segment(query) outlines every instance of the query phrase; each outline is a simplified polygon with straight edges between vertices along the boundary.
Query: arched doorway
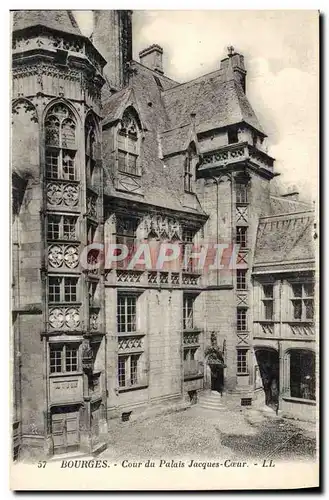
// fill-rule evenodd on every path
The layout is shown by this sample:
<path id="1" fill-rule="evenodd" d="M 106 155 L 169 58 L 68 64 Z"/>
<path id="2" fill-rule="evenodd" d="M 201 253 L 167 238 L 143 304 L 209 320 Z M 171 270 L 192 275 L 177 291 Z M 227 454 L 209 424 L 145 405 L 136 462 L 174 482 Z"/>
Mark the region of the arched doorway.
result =
<path id="1" fill-rule="evenodd" d="M 262 382 L 263 388 L 265 395 L 265 404 L 271 408 L 276 409 L 278 404 L 279 398 L 279 358 L 278 353 L 275 349 L 271 348 L 262 347 L 260 348 L 255 348 L 255 354 L 260 375 Z"/>

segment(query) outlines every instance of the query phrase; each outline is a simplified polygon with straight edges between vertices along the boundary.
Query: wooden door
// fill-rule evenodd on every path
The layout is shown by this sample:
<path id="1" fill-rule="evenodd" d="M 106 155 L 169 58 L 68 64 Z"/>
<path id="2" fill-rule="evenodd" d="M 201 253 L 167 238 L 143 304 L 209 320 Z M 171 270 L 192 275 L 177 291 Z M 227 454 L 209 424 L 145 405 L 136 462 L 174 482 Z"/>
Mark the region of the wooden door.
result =
<path id="1" fill-rule="evenodd" d="M 64 407 L 55 409 L 52 414 L 52 434 L 54 446 L 54 454 L 65 453 L 78 450 L 80 442 L 79 429 L 79 412 L 77 408 L 72 408 Z"/>

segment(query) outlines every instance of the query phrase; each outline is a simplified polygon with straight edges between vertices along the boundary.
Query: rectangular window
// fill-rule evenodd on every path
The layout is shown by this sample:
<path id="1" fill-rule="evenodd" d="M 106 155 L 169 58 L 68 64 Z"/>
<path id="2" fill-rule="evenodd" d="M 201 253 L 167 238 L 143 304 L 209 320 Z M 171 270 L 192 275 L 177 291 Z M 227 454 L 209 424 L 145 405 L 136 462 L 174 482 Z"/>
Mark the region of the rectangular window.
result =
<path id="1" fill-rule="evenodd" d="M 63 219 L 63 239 L 68 240 L 73 240 L 77 239 L 76 229 L 77 219 L 76 217 L 72 216 L 64 216 Z"/>
<path id="2" fill-rule="evenodd" d="M 247 246 L 247 227 L 243 226 L 237 226 L 236 229 L 236 243 L 240 245 L 241 248 L 246 248 Z"/>
<path id="3" fill-rule="evenodd" d="M 237 373 L 240 374 L 247 374 L 248 372 L 248 350 L 246 349 L 238 349 L 237 352 Z"/>
<path id="4" fill-rule="evenodd" d="M 58 373 L 62 372 L 62 352 L 63 346 L 51 346 L 50 349 L 50 373 Z"/>
<path id="5" fill-rule="evenodd" d="M 66 347 L 65 360 L 66 372 L 72 372 L 77 371 L 78 367 L 78 350 L 76 346 L 68 345 Z"/>
<path id="6" fill-rule="evenodd" d="M 76 302 L 77 300 L 77 283 L 78 279 L 74 277 L 67 277 L 65 278 L 64 279 L 64 301 L 67 302 Z"/>
<path id="7" fill-rule="evenodd" d="M 237 272 L 236 278 L 237 290 L 246 290 L 247 288 L 247 270 L 245 269 L 238 269 Z"/>
<path id="8" fill-rule="evenodd" d="M 132 296 L 118 295 L 117 312 L 117 328 L 119 333 L 130 333 L 136 331 L 136 297 Z"/>
<path id="9" fill-rule="evenodd" d="M 61 283 L 62 279 L 58 277 L 49 277 L 49 302 L 60 302 L 61 300 Z"/>
<path id="10" fill-rule="evenodd" d="M 49 277 L 49 281 L 48 290 L 49 294 L 48 295 L 49 302 L 77 302 L 77 290 L 78 278 L 74 277 L 59 277 Z"/>
<path id="11" fill-rule="evenodd" d="M 292 297 L 293 317 L 294 320 L 299 320 L 303 321 L 308 320 L 314 320 L 314 283 L 307 283 L 305 284 L 293 284 L 292 287 L 293 299 Z"/>
<path id="12" fill-rule="evenodd" d="M 118 361 L 118 377 L 119 387 L 124 387 L 126 384 L 126 362 L 128 358 L 126 357 L 119 356 Z"/>
<path id="13" fill-rule="evenodd" d="M 247 186 L 246 184 L 238 183 L 236 185 L 236 203 L 242 203 L 240 204 L 248 203 L 248 191 Z"/>
<path id="14" fill-rule="evenodd" d="M 193 296 L 189 295 L 184 295 L 183 298 L 183 329 L 185 330 L 189 329 L 193 329 L 194 325 L 193 316 L 193 307 L 195 298 Z"/>
<path id="15" fill-rule="evenodd" d="M 55 344 L 54 345 L 50 344 L 50 352 L 49 356 L 50 366 L 50 373 L 59 373 L 74 372 L 78 371 L 78 354 L 79 346 L 75 344 L 64 344 L 59 345 Z"/>
<path id="16" fill-rule="evenodd" d="M 192 192 L 192 177 L 193 177 L 191 165 L 191 157 L 189 156 L 185 158 L 184 165 L 184 190 L 187 192 Z"/>
<path id="17" fill-rule="evenodd" d="M 140 383 L 139 376 L 139 369 L 140 355 L 133 354 L 128 356 L 118 356 L 118 382 L 120 388 L 126 388 L 135 386 Z"/>
<path id="18" fill-rule="evenodd" d="M 60 239 L 60 232 L 61 216 L 55 215 L 48 215 L 48 219 L 47 236 L 48 239 L 55 240 Z"/>
<path id="19" fill-rule="evenodd" d="M 69 216 L 57 215 L 49 214 L 47 218 L 48 223 L 47 226 L 47 239 L 52 240 L 57 240 L 61 239 L 66 240 L 77 240 L 77 216 Z"/>
<path id="20" fill-rule="evenodd" d="M 130 381 L 131 385 L 136 385 L 138 382 L 138 365 L 139 355 L 132 355 L 130 361 Z"/>
<path id="21" fill-rule="evenodd" d="M 46 155 L 46 176 L 51 179 L 57 179 L 60 177 L 59 174 L 59 152 L 57 151 L 47 150 Z"/>
<path id="22" fill-rule="evenodd" d="M 228 144 L 233 144 L 238 142 L 238 131 L 236 127 L 229 127 L 228 130 Z"/>
<path id="23" fill-rule="evenodd" d="M 183 259 L 184 257 L 183 264 L 183 270 L 190 272 L 194 272 L 195 266 L 194 260 L 188 257 L 192 254 L 193 243 L 195 232 L 191 230 L 185 229 L 183 232 L 181 248 Z"/>
<path id="24" fill-rule="evenodd" d="M 64 150 L 48 149 L 46 151 L 46 174 L 47 178 L 52 179 L 57 179 L 76 180 L 75 157 L 75 151 Z"/>
<path id="25" fill-rule="evenodd" d="M 273 320 L 274 310 L 274 288 L 272 284 L 268 284 L 270 285 L 263 285 L 263 295 L 264 315 L 266 320 Z"/>
<path id="26" fill-rule="evenodd" d="M 240 331 L 247 331 L 247 310 L 246 308 L 238 307 L 237 310 L 237 330 Z"/>
<path id="27" fill-rule="evenodd" d="M 76 176 L 75 175 L 75 152 L 71 151 L 63 151 L 62 154 L 63 154 L 62 173 L 62 178 L 68 180 L 75 180 Z"/>

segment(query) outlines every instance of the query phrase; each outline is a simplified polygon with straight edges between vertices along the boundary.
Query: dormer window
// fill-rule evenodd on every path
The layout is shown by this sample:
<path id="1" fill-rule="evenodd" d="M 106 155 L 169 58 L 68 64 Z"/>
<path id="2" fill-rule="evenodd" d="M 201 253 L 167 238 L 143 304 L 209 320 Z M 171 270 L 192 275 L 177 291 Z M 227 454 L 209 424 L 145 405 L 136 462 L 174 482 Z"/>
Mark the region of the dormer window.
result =
<path id="1" fill-rule="evenodd" d="M 233 144 L 238 142 L 239 141 L 238 136 L 238 131 L 237 127 L 229 127 L 228 130 L 228 144 Z"/>
<path id="2" fill-rule="evenodd" d="M 134 175 L 140 175 L 140 169 L 138 159 L 139 159 L 140 139 L 140 135 L 137 121 L 131 113 L 126 113 L 123 117 L 122 122 L 117 135 L 117 149 L 118 171 L 124 173 Z"/>

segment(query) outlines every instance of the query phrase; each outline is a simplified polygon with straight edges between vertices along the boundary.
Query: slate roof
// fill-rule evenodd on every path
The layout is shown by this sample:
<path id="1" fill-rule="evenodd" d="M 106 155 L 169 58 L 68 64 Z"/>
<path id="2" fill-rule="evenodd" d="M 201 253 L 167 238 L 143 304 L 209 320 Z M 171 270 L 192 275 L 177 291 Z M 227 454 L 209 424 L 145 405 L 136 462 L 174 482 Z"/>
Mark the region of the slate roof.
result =
<path id="1" fill-rule="evenodd" d="M 13 30 L 16 31 L 41 25 L 55 30 L 68 33 L 74 35 L 83 36 L 77 24 L 71 11 L 63 10 L 18 10 L 13 12 Z"/>
<path id="2" fill-rule="evenodd" d="M 305 211 L 260 218 L 257 231 L 256 243 L 253 266 L 255 272 L 260 269 L 270 272 L 276 269 L 276 265 L 281 269 L 288 268 L 303 269 L 305 266 L 314 267 L 315 257 L 315 250 L 313 237 L 314 211 Z"/>
<path id="3" fill-rule="evenodd" d="M 196 114 L 195 120 L 197 133 L 234 124 L 245 122 L 265 135 L 263 130 L 240 84 L 226 71 L 221 69 L 212 73 L 203 76 L 195 80 L 174 87 L 164 92 L 163 97 L 164 104 L 169 117 L 171 128 L 181 127 L 190 123 L 192 113 Z"/>
<path id="4" fill-rule="evenodd" d="M 269 211 L 268 210 L 268 215 L 282 214 L 286 214 L 298 212 L 312 209 L 311 204 L 301 201 L 297 200 L 293 200 L 293 199 L 280 196 L 270 195 L 270 203 L 268 207 Z"/>
<path id="5" fill-rule="evenodd" d="M 162 97 L 163 88 L 167 88 L 171 85 L 177 85 L 177 83 L 161 75 L 138 63 L 133 62 L 138 72 L 131 77 L 130 86 L 112 95 L 104 105 L 104 113 L 103 127 L 115 119 L 120 118 L 127 104 L 135 105 L 139 113 L 143 129 L 143 145 L 141 149 L 141 162 L 143 169 L 143 188 L 145 196 L 142 198 L 136 194 L 128 193 L 120 194 L 115 190 L 111 174 L 110 158 L 104 158 L 104 168 L 107 179 L 105 194 L 115 197 L 123 196 L 127 200 L 133 200 L 179 211 L 205 215 L 195 195 L 191 195 L 194 199 L 194 209 L 184 205 L 184 197 L 182 193 L 182 186 L 174 183 L 170 169 L 162 159 L 162 143 L 159 131 L 168 129 L 169 119 Z M 158 86 L 155 76 L 156 76 L 162 85 Z"/>

